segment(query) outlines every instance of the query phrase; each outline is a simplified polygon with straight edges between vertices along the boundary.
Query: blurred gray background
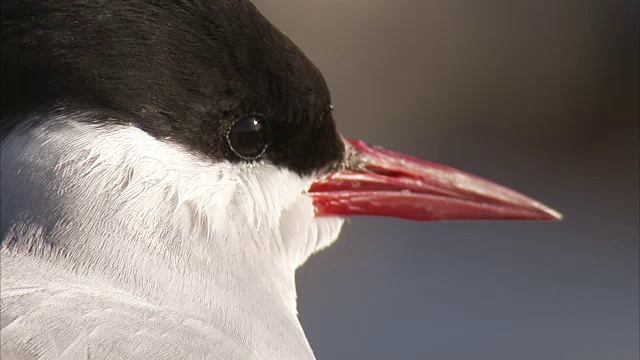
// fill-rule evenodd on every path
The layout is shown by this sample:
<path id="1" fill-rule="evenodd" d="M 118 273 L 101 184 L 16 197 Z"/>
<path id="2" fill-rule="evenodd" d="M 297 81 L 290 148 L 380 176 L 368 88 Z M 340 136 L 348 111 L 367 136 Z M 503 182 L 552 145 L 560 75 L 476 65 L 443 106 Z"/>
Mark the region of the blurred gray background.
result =
<path id="1" fill-rule="evenodd" d="M 565 220 L 558 223 L 524 222 L 456 222 L 424 223 L 378 218 L 355 218 L 346 224 L 341 239 L 334 246 L 315 256 L 298 272 L 299 309 L 302 322 L 318 359 L 516 359 L 637 360 L 639 351 L 638 257 L 639 251 L 639 206 L 638 1 L 592 0 L 537 1 L 509 0 L 253 0 L 266 16 L 295 41 L 323 72 L 331 88 L 337 122 L 345 135 L 463 169 L 515 188 L 565 213 Z"/>

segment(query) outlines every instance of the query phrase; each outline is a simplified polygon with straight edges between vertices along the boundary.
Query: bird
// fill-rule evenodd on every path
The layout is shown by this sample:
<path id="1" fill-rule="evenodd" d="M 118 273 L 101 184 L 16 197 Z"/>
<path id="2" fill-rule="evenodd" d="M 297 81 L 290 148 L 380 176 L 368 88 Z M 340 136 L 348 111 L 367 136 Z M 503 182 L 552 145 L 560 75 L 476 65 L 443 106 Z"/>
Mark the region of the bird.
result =
<path id="1" fill-rule="evenodd" d="M 543 204 L 510 189 L 462 171 L 343 137 L 335 122 L 330 94 L 322 74 L 295 44 L 246 0 L 132 0 L 86 1 L 82 0 L 2 1 L 2 60 L 0 209 L 1 269 L 1 359 L 254 359 L 307 360 L 316 358 L 296 314 L 295 271 L 312 255 L 335 242 L 346 217 L 364 215 L 394 217 L 418 221 L 477 219 L 558 220 L 562 215 Z"/>

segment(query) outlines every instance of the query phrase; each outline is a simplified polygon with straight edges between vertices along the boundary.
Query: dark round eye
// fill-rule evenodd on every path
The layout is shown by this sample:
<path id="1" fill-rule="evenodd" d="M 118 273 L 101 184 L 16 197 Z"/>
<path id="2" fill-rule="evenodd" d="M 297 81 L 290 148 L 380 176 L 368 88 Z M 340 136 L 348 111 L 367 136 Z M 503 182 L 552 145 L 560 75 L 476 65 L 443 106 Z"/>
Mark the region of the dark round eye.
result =
<path id="1" fill-rule="evenodd" d="M 228 129 L 227 138 L 230 148 L 239 156 L 244 159 L 252 160 L 261 156 L 268 146 L 271 139 L 271 130 L 269 121 L 260 115 L 251 115 L 240 118 Z"/>

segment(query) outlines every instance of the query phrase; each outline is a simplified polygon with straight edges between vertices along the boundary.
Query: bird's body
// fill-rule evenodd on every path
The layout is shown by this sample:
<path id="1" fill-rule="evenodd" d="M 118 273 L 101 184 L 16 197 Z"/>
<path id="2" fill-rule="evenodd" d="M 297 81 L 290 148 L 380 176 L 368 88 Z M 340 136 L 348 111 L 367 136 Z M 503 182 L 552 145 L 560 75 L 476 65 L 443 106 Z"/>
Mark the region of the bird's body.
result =
<path id="1" fill-rule="evenodd" d="M 2 0 L 1 236 L 1 354 L 3 359 L 314 359 L 296 311 L 295 271 L 313 253 L 331 244 L 337 237 L 346 215 L 386 215 L 421 220 L 485 218 L 550 219 L 559 216 L 550 209 L 513 191 L 456 170 L 341 138 L 332 117 L 329 93 L 322 77 L 312 63 L 247 1 L 128 1 L 88 2 L 76 0 L 31 2 Z"/>

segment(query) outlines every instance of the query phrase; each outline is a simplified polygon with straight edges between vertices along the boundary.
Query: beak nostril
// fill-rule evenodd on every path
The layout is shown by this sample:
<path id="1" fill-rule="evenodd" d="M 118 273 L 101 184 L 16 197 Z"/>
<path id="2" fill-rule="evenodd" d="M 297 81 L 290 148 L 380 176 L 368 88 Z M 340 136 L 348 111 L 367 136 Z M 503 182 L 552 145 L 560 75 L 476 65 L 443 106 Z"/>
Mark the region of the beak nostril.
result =
<path id="1" fill-rule="evenodd" d="M 380 168 L 381 167 L 369 166 L 365 166 L 365 170 L 382 176 L 396 178 L 405 176 L 404 174 L 398 171 Z"/>

